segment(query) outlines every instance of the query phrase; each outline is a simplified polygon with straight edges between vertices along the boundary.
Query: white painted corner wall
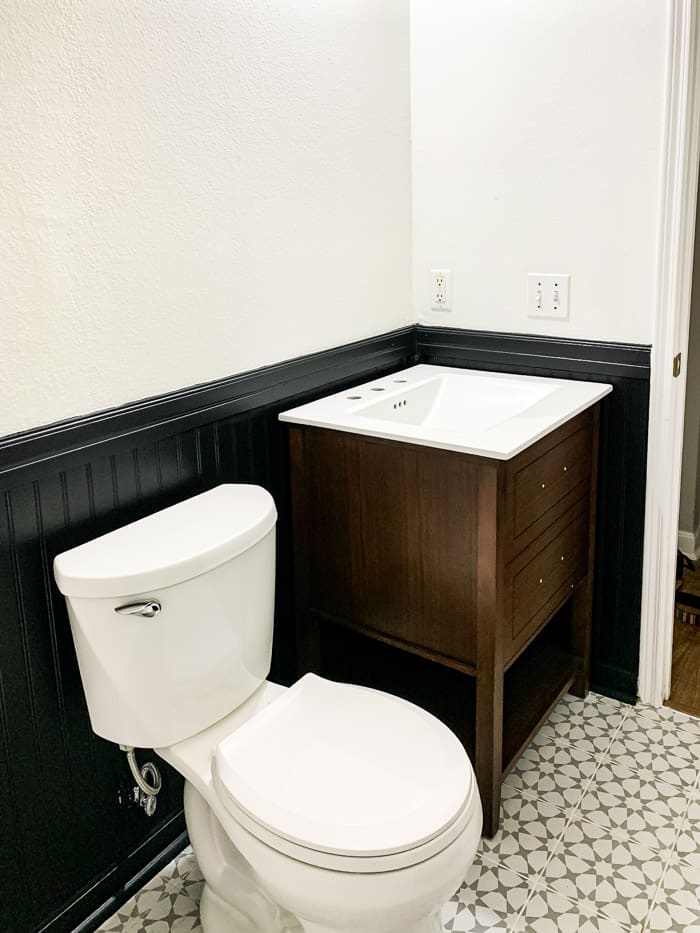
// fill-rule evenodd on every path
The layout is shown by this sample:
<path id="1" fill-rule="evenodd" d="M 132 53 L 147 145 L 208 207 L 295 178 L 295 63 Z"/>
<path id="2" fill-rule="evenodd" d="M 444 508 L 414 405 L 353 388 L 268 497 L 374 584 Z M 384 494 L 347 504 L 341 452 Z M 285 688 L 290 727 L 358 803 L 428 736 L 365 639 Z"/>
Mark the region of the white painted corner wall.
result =
<path id="1" fill-rule="evenodd" d="M 3 292 L 0 313 L 0 435 L 194 384 L 393 329 L 411 322 L 410 273 L 409 17 L 407 0 L 284 0 L 283 4 L 240 0 L 82 2 L 78 0 L 8 0 L 0 6 L 3 119 L 0 123 L 0 264 Z"/>
<path id="2" fill-rule="evenodd" d="M 527 4 L 519 0 L 411 0 L 413 291 L 417 319 L 426 324 L 649 344 L 653 338 L 656 259 L 669 4 L 655 0 L 538 0 Z M 570 316 L 565 323 L 526 317 L 526 273 L 571 273 Z M 430 311 L 430 268 L 452 269 L 453 312 Z"/>
<path id="3" fill-rule="evenodd" d="M 255 0 L 87 3 L 10 0 L 0 6 L 4 120 L 0 124 L 0 267 L 2 271 L 0 436 L 370 336 L 414 321 L 468 328 L 650 343 L 657 309 L 654 304 L 669 4 L 658 0 L 469 0 L 409 0 L 398 0 L 291 0 L 263 5 Z M 570 272 L 571 318 L 563 323 L 526 318 L 526 272 Z M 452 269 L 453 312 L 429 311 L 429 268 Z"/>

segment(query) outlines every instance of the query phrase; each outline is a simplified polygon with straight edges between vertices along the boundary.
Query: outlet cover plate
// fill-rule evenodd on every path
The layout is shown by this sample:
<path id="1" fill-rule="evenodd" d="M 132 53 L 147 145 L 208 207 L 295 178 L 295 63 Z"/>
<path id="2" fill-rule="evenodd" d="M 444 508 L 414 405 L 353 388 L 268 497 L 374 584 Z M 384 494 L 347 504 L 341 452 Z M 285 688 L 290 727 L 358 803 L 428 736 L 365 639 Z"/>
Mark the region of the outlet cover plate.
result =
<path id="1" fill-rule="evenodd" d="M 560 274 L 528 273 L 527 299 L 528 317 L 561 320 L 567 320 L 569 315 L 569 296 L 570 274 Z"/>
<path id="2" fill-rule="evenodd" d="M 451 270 L 443 268 L 434 268 L 430 270 L 431 272 L 431 310 L 436 311 L 450 311 L 452 308 L 452 297 Z"/>

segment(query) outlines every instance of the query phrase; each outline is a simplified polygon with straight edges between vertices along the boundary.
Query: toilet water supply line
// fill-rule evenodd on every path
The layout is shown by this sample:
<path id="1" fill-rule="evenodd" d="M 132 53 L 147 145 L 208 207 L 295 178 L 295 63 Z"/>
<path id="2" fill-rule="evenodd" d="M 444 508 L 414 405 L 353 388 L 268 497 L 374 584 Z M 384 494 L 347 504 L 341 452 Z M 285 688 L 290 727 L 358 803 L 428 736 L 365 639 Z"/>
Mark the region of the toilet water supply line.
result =
<path id="1" fill-rule="evenodd" d="M 152 816 L 156 808 L 156 797 L 162 786 L 162 780 L 158 767 L 152 762 L 147 762 L 139 768 L 134 747 L 120 745 L 120 750 L 124 752 L 133 778 L 140 793 L 136 798 L 143 808 L 148 816 Z"/>

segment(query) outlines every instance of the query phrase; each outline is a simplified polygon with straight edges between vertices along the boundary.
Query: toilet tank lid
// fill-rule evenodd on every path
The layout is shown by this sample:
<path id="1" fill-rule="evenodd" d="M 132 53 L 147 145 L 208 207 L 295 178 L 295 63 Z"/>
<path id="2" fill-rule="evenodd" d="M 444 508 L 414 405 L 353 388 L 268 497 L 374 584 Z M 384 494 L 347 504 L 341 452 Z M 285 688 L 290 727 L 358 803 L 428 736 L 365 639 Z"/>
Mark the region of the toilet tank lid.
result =
<path id="1" fill-rule="evenodd" d="M 242 484 L 225 484 L 185 500 L 60 554 L 54 559 L 54 574 L 60 591 L 66 596 L 94 598 L 131 596 L 181 583 L 216 567 L 249 549 L 275 527 L 277 514 L 272 496 L 260 486 Z"/>

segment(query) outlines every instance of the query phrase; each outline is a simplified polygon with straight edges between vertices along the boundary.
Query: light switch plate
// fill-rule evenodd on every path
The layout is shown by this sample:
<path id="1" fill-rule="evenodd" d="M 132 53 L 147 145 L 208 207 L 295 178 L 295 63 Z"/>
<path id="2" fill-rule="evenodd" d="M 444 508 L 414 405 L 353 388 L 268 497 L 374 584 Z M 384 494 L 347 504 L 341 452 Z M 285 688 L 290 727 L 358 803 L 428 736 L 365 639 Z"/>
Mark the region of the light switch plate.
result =
<path id="1" fill-rule="evenodd" d="M 567 320 L 569 315 L 569 294 L 570 278 L 569 274 L 558 274 L 528 273 L 527 299 L 528 317 L 561 320 Z"/>

